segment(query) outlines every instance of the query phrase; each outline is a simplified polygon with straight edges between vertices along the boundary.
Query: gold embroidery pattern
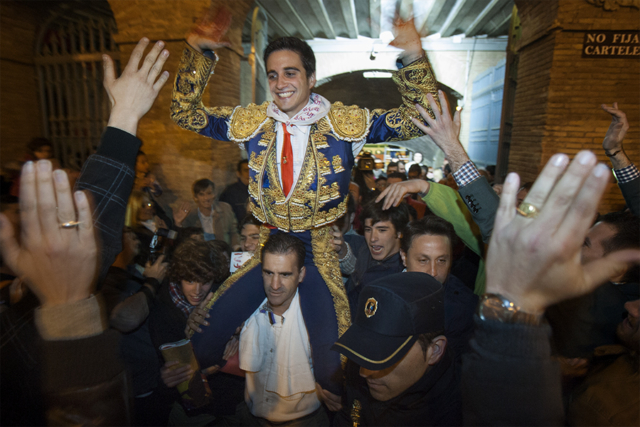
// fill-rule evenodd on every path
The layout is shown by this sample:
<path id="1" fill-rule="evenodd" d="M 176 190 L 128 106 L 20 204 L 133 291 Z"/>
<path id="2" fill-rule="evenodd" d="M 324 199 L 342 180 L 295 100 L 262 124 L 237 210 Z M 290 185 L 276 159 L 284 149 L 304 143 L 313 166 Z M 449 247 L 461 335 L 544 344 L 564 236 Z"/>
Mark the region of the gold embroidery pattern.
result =
<path id="1" fill-rule="evenodd" d="M 224 283 L 217 289 L 209 303 L 205 307 L 208 312 L 211 308 L 226 291 L 250 270 L 260 264 L 261 254 L 261 249 L 266 241 L 269 239 L 270 231 L 267 227 L 261 226 L 260 231 L 259 244 L 256 249 L 251 259 L 250 259 L 239 269 L 226 279 Z M 193 335 L 194 331 L 190 329 L 189 338 Z"/>
<path id="2" fill-rule="evenodd" d="M 232 107 L 204 107 L 204 108 L 208 115 L 213 116 L 219 118 L 229 118 L 233 112 L 234 108 Z"/>
<path id="3" fill-rule="evenodd" d="M 424 135 L 421 130 L 410 121 L 404 120 L 402 112 L 397 108 L 388 111 L 385 120 L 387 126 L 393 129 L 398 135 L 398 137 L 389 139 L 389 141 L 404 141 Z"/>
<path id="4" fill-rule="evenodd" d="M 323 134 L 326 134 L 331 132 L 331 126 L 329 122 L 326 117 L 324 117 L 318 121 L 316 125 L 319 132 Z"/>
<path id="5" fill-rule="evenodd" d="M 316 147 L 316 148 L 321 149 L 329 148 L 329 145 L 326 137 L 322 132 L 318 131 L 317 132 L 311 133 L 311 138 Z"/>
<path id="6" fill-rule="evenodd" d="M 270 125 L 266 125 L 261 128 L 271 135 L 269 140 L 263 135 L 264 144 L 269 146 L 258 154 L 251 153 L 248 166 L 256 173 L 249 184 L 249 193 L 252 198 L 250 207 L 255 217 L 284 231 L 300 232 L 324 225 L 334 221 L 346 212 L 346 199 L 337 206 L 327 211 L 320 211 L 327 202 L 341 198 L 339 185 L 336 181 L 330 185 L 325 185 L 327 181 L 324 176 L 331 173 L 331 163 L 324 154 L 318 151 L 313 138 L 307 148 L 298 180 L 288 201 L 282 190 L 277 167 L 274 122 Z M 263 188 L 264 173 L 269 180 L 269 188 Z M 312 124 L 311 135 L 319 134 L 317 126 Z M 311 191 L 310 187 L 317 179 L 317 191 Z M 333 162 L 341 166 L 341 161 L 338 156 L 338 163 Z"/>
<path id="7" fill-rule="evenodd" d="M 340 273 L 339 265 L 337 255 L 333 249 L 331 231 L 329 227 L 323 227 L 311 230 L 311 236 L 312 250 L 315 264 L 324 281 L 332 295 L 335 309 L 338 327 L 338 336 L 342 336 L 351 325 L 349 304 Z M 341 354 L 341 361 L 344 369 L 347 358 Z"/>
<path id="8" fill-rule="evenodd" d="M 339 173 L 344 171 L 345 170 L 343 166 L 342 165 L 342 161 L 339 155 L 336 155 L 333 157 L 332 164 L 334 172 L 335 173 Z"/>
<path id="9" fill-rule="evenodd" d="M 331 164 L 329 161 L 322 152 L 318 152 L 318 168 L 320 175 L 324 176 L 332 173 L 331 170 Z"/>
<path id="10" fill-rule="evenodd" d="M 440 104 L 437 91 L 438 85 L 426 55 L 421 59 L 412 64 L 399 70 L 393 74 L 392 79 L 397 84 L 403 99 L 403 104 L 399 109 L 403 121 L 407 122 L 412 125 L 403 127 L 407 129 L 412 127 L 419 131 L 411 122 L 410 117 L 421 117 L 414 105 L 417 103 L 424 107 L 432 118 L 436 118 L 435 117 L 426 97 L 427 93 L 431 92 L 440 108 Z M 423 136 L 421 132 L 416 136 Z"/>
<path id="11" fill-rule="evenodd" d="M 197 132 L 204 128 L 208 125 L 208 110 L 202 103 L 202 95 L 217 62 L 217 58 L 213 61 L 187 46 L 183 52 L 182 58 L 175 79 L 170 110 L 172 120 L 182 128 Z M 216 117 L 224 117 L 229 110 L 224 107 L 219 107 L 210 111 L 217 113 Z"/>
<path id="12" fill-rule="evenodd" d="M 327 117 L 334 133 L 341 139 L 352 142 L 361 140 L 367 136 L 370 124 L 369 113 L 368 109 L 362 109 L 357 106 L 344 106 L 341 102 L 337 102 L 332 105 Z"/>
<path id="13" fill-rule="evenodd" d="M 241 107 L 237 107 L 232 114 L 229 129 L 229 138 L 236 142 L 246 142 L 256 134 L 267 119 L 266 111 L 269 103 L 265 101 L 262 105 L 250 104 L 245 108 Z"/>
<path id="14" fill-rule="evenodd" d="M 289 231 L 289 216 L 287 206 L 285 202 L 286 198 L 282 190 L 277 170 L 275 143 L 269 150 L 267 156 L 265 173 L 268 173 L 269 183 L 269 188 L 262 188 L 262 179 L 260 179 L 260 191 L 262 191 L 262 198 L 263 208 L 268 223 L 282 230 Z"/>
<path id="15" fill-rule="evenodd" d="M 258 143 L 259 146 L 268 146 L 271 142 L 271 141 L 275 139 L 276 135 L 276 134 L 270 121 L 267 121 L 263 127 L 265 131 Z"/>

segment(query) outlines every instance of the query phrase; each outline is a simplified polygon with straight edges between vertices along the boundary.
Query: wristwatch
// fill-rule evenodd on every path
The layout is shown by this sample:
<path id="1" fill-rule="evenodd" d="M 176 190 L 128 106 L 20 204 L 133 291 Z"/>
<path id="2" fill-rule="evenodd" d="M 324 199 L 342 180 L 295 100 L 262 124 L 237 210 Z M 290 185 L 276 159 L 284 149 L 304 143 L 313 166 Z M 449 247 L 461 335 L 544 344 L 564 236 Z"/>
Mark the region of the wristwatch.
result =
<path id="1" fill-rule="evenodd" d="M 482 296 L 478 308 L 477 313 L 480 319 L 484 321 L 489 320 L 497 321 L 503 323 L 517 324 L 516 323 L 533 325 L 536 326 L 541 324 L 544 319 L 544 313 L 538 314 L 527 313 L 523 311 L 516 305 L 500 294 L 487 293 Z"/>

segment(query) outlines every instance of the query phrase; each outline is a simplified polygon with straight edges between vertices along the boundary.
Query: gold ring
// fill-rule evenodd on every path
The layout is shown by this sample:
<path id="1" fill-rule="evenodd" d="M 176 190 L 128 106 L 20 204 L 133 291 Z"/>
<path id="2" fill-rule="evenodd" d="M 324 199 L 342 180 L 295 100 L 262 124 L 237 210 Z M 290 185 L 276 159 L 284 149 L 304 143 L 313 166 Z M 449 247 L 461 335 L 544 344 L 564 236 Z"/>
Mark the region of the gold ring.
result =
<path id="1" fill-rule="evenodd" d="M 539 214 L 539 209 L 535 206 L 529 203 L 525 202 L 524 202 L 516 209 L 518 214 L 524 217 L 529 218 L 536 218 Z"/>
<path id="2" fill-rule="evenodd" d="M 62 228 L 69 229 L 78 227 L 80 224 L 80 222 L 78 221 L 68 221 L 70 222 L 65 222 L 60 224 L 61 229 Z"/>

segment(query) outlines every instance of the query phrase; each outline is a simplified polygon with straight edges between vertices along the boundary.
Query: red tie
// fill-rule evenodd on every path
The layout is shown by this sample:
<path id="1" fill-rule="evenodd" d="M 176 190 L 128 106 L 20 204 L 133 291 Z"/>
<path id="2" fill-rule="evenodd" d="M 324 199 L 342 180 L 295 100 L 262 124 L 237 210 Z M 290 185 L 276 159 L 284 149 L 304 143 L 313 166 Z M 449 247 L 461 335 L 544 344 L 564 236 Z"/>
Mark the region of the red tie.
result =
<path id="1" fill-rule="evenodd" d="M 285 123 L 282 124 L 284 132 L 282 155 L 281 164 L 281 174 L 282 178 L 283 190 L 286 197 L 289 193 L 293 184 L 293 155 L 290 134 L 287 130 Z"/>

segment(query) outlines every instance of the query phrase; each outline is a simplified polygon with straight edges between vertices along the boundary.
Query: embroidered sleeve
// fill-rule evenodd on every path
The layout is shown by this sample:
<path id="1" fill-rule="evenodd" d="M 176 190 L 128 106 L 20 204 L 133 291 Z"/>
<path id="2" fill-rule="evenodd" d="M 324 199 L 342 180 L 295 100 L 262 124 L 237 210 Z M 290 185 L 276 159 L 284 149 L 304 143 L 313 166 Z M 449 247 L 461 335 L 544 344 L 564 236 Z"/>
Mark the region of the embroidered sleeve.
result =
<path id="1" fill-rule="evenodd" d="M 202 103 L 202 98 L 205 88 L 218 60 L 217 55 L 213 61 L 187 45 L 184 51 L 175 79 L 171 107 L 171 119 L 182 128 L 207 135 L 220 140 L 226 140 L 226 126 L 212 126 L 211 120 L 222 119 L 225 123 L 233 111 L 232 107 L 205 107 Z"/>
<path id="2" fill-rule="evenodd" d="M 413 124 L 410 117 L 421 118 L 415 106 L 419 104 L 425 108 L 430 115 L 435 117 L 428 103 L 426 95 L 431 92 L 439 106 L 438 84 L 428 60 L 426 56 L 395 72 L 392 77 L 402 96 L 402 105 L 398 108 L 387 111 L 379 110 L 372 110 L 372 120 L 373 124 L 369 138 L 369 142 L 396 141 L 402 141 L 424 136 L 418 127 Z"/>

